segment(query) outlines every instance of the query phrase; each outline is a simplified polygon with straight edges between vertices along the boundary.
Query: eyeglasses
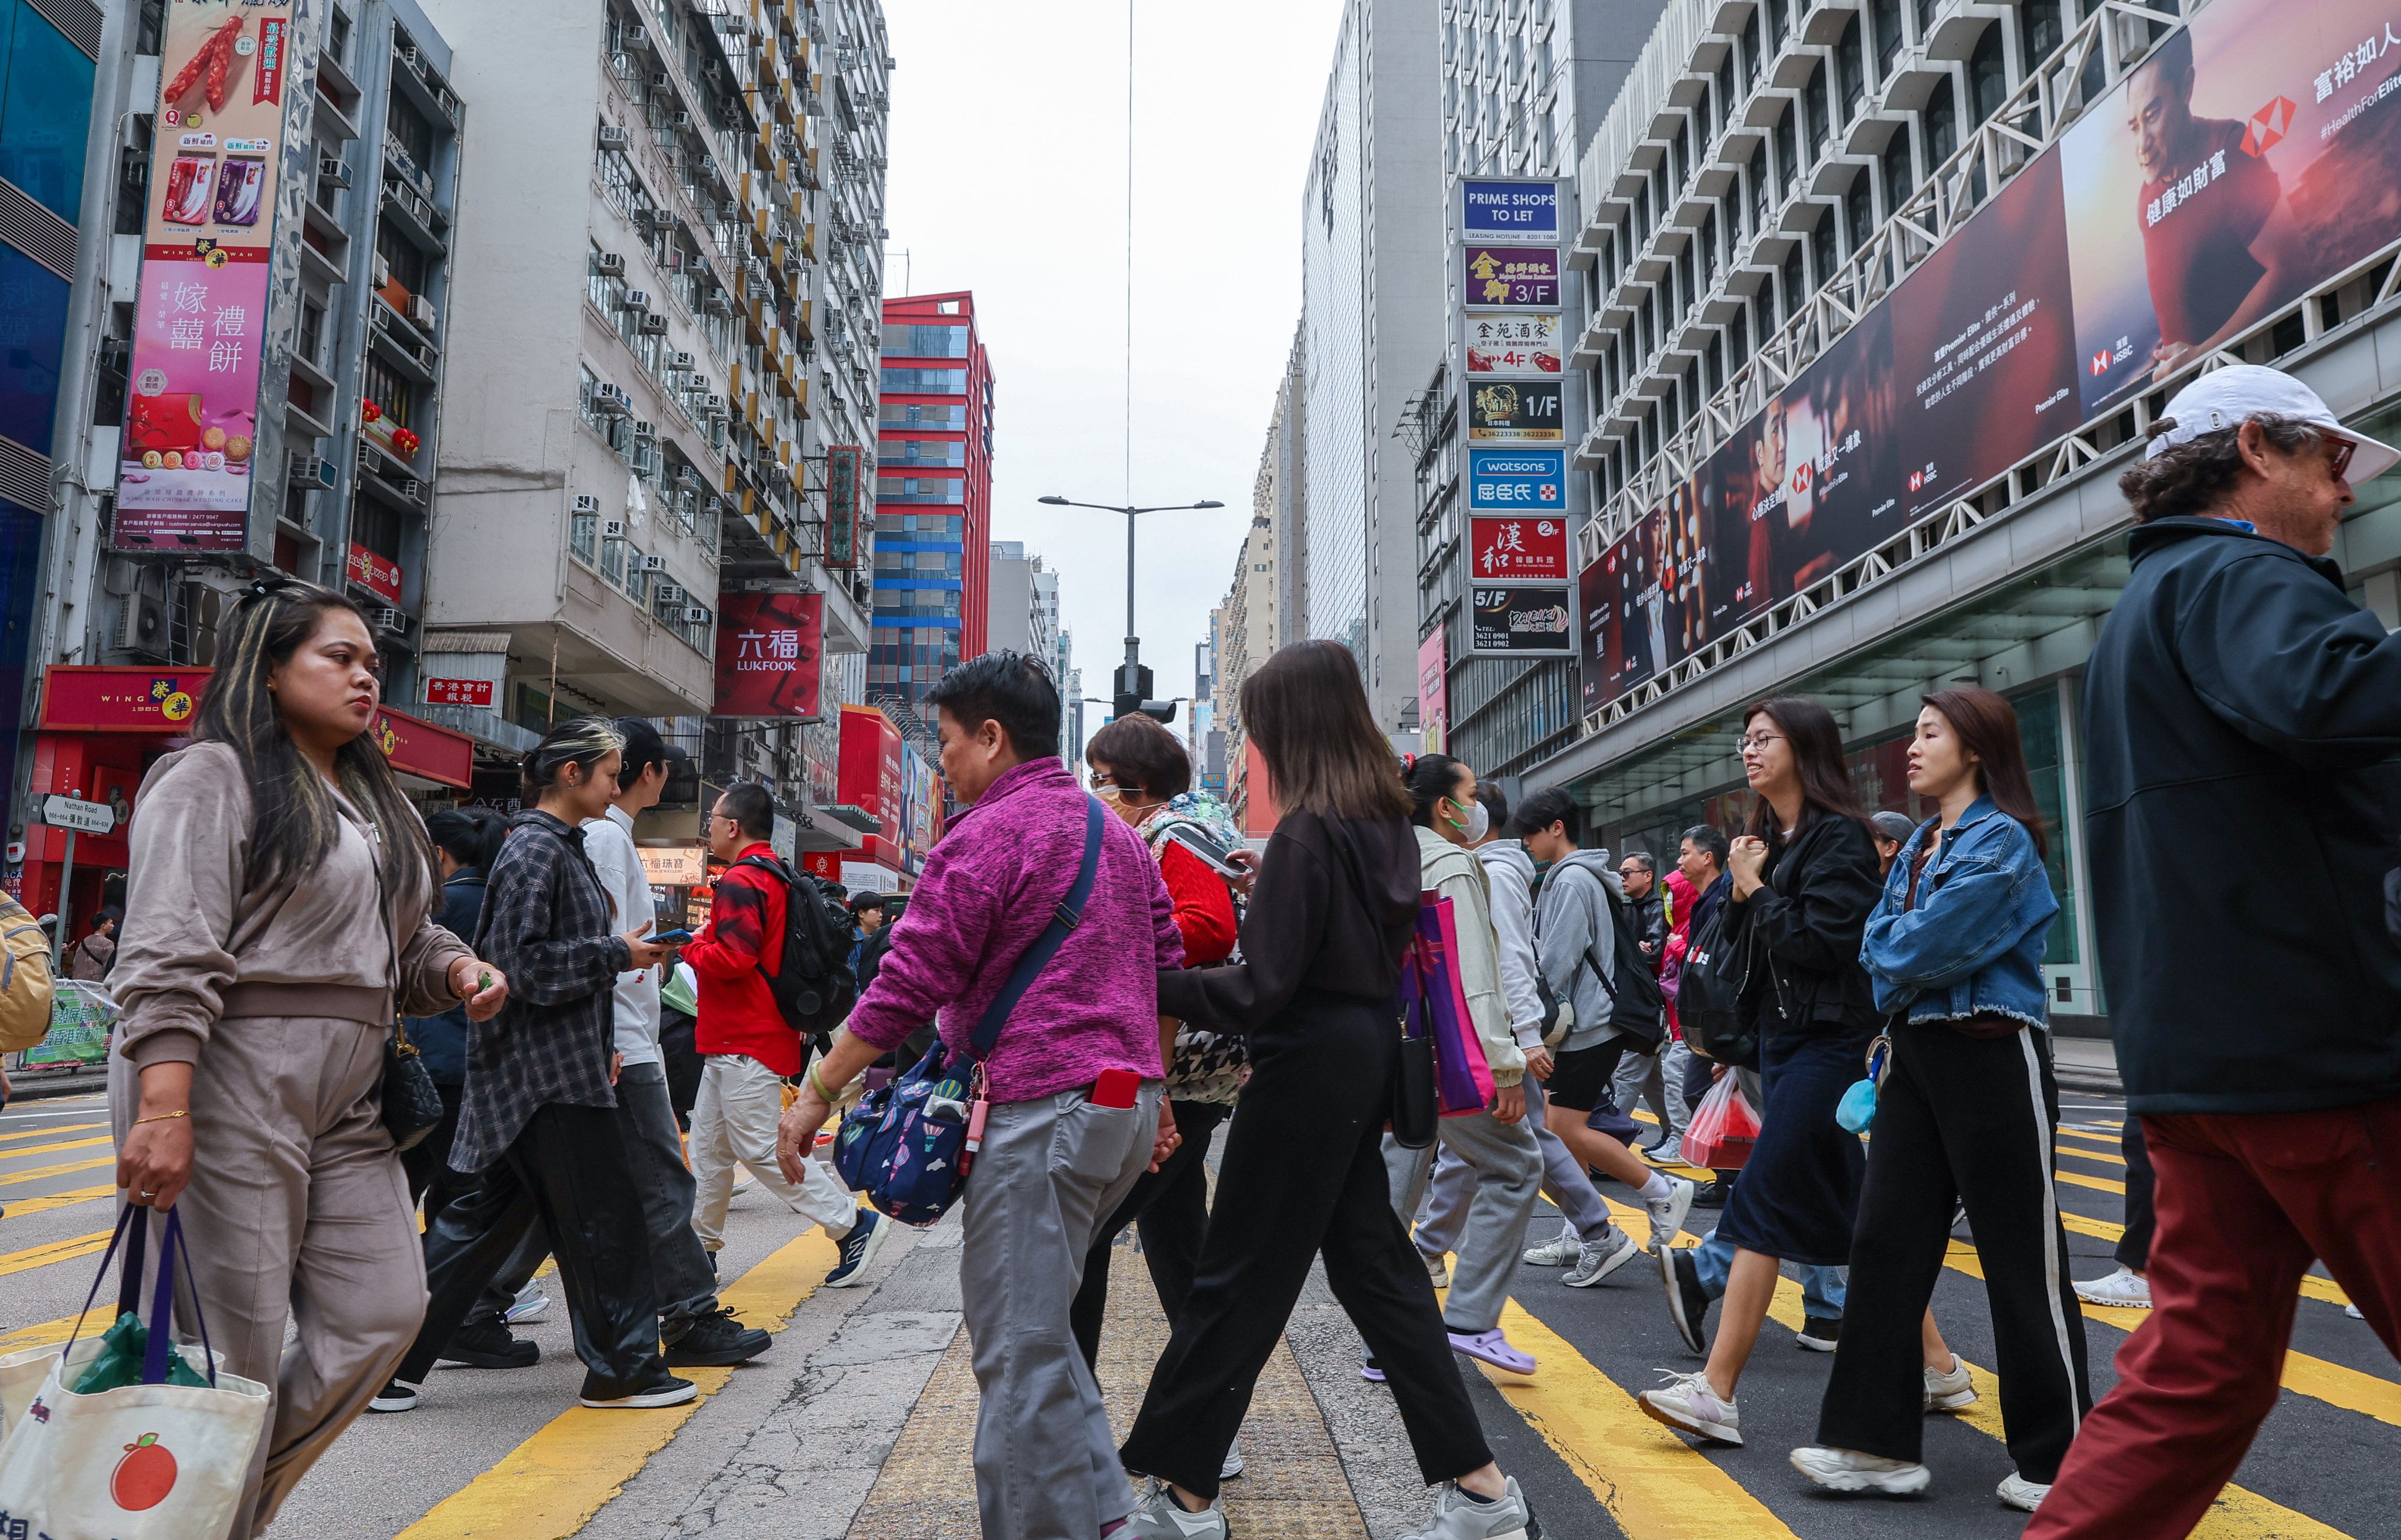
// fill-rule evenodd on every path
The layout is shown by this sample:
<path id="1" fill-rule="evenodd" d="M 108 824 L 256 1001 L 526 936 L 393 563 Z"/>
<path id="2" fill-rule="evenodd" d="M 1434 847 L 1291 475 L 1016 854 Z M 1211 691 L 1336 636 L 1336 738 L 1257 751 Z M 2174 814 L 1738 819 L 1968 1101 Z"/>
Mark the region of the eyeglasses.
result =
<path id="1" fill-rule="evenodd" d="M 2357 446 L 2353 440 L 2336 438 L 2328 434 L 2321 434 L 2321 443 L 2326 449 L 2332 477 L 2338 481 L 2344 481 Z"/>
<path id="2" fill-rule="evenodd" d="M 1766 733 L 1748 733 L 1741 741 L 1740 751 L 1745 756 L 1763 754 L 1770 743 L 1784 741 L 1784 735 Z"/>

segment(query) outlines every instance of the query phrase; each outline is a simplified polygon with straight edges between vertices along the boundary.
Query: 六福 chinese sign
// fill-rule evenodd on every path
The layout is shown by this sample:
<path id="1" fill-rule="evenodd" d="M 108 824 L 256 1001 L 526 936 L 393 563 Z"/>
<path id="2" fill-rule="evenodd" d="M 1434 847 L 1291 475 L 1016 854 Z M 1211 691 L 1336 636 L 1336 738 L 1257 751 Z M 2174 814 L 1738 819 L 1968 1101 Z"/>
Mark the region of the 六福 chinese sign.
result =
<path id="1" fill-rule="evenodd" d="M 816 593 L 775 592 L 722 594 L 717 627 L 716 690 L 713 715 L 795 719 L 815 718 L 819 713 L 821 669 L 823 595 Z"/>

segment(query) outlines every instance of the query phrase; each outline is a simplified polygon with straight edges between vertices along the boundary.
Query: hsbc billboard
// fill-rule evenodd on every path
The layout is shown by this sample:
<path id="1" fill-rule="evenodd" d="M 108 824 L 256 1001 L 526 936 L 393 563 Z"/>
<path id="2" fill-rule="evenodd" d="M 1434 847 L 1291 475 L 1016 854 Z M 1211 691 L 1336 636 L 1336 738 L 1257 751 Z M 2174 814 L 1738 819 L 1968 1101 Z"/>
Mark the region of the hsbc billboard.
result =
<path id="1" fill-rule="evenodd" d="M 2371 261 L 2401 236 L 2401 20 L 2371 0 L 2214 0 L 2170 34 L 2047 147 L 1997 186 L 1972 216 L 1578 574 L 1585 710 L 1604 706 L 2092 420 L 2179 375 L 2316 286 Z M 1475 511 L 1532 510 L 1540 477 L 1496 463 L 1478 469 Z"/>

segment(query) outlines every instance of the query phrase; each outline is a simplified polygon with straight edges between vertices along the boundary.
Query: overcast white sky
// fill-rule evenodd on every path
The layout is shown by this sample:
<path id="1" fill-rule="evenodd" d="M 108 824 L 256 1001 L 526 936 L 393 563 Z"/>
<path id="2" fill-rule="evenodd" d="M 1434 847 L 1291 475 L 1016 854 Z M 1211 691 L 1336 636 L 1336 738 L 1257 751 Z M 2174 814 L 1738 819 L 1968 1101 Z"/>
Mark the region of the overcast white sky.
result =
<path id="1" fill-rule="evenodd" d="M 1023 540 L 1061 574 L 1061 599 L 1087 695 L 1105 698 L 1123 647 L 1125 519 L 1115 514 L 1039 507 L 1043 494 L 1106 503 L 1225 502 L 1224 511 L 1145 515 L 1137 552 L 1137 634 L 1161 695 L 1191 694 L 1193 649 L 1233 575 L 1275 388 L 1299 313 L 1300 200 L 1341 0 L 1211 0 L 1206 4 L 1140 3 L 1135 20 L 1134 317 L 1131 497 L 1125 451 L 1127 0 L 1047 0 L 1037 7 L 977 0 L 891 0 L 885 10 L 893 57 L 886 293 L 971 291 L 997 383 L 994 538 Z"/>

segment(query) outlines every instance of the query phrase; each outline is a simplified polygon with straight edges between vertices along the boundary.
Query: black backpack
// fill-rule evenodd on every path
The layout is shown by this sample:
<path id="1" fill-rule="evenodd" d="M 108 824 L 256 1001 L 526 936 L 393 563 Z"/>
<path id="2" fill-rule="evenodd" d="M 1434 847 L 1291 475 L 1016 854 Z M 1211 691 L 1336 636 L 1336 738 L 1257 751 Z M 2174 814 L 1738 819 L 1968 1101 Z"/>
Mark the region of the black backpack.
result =
<path id="1" fill-rule="evenodd" d="M 851 918 L 842 889 L 810 874 L 795 875 L 776 858 L 755 854 L 743 857 L 736 865 L 752 865 L 771 874 L 784 888 L 787 908 L 778 972 L 766 977 L 770 991 L 786 1023 L 803 1035 L 829 1032 L 845 1019 L 858 997 L 858 986 L 847 961 L 853 938 Z"/>
<path id="2" fill-rule="evenodd" d="M 1640 1042 L 1656 1045 L 1665 1035 L 1665 1000 L 1663 988 L 1640 944 L 1631 905 L 1611 893 L 1603 883 L 1614 934 L 1612 967 L 1606 972 L 1595 966 L 1595 974 L 1612 1001 L 1609 1027 Z M 1591 962 L 1589 948 L 1585 961 Z"/>

